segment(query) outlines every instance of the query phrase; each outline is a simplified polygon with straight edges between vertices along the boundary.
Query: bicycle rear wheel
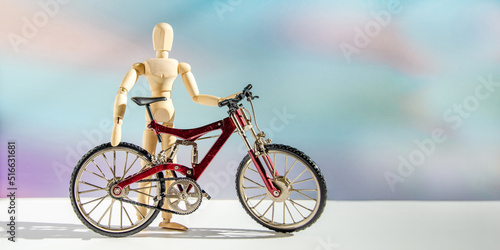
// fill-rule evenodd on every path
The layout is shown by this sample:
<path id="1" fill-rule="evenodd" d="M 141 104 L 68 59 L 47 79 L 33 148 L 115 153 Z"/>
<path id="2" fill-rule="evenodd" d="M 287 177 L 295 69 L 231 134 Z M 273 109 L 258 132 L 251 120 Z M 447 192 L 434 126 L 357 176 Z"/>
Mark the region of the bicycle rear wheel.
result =
<path id="1" fill-rule="evenodd" d="M 254 164 L 248 155 L 242 160 L 238 169 L 236 179 L 236 188 L 240 202 L 248 214 L 257 222 L 267 228 L 280 232 L 292 232 L 302 230 L 310 226 L 319 218 L 325 207 L 327 195 L 327 190 L 325 181 L 319 169 L 313 161 L 306 155 L 302 152 L 290 146 L 276 144 L 266 145 L 266 150 L 279 175 L 271 181 L 281 192 L 280 197 L 276 198 L 271 195 L 267 189 Z"/>
<path id="2" fill-rule="evenodd" d="M 142 207 L 112 198 L 110 194 L 110 186 L 142 170 L 146 164 L 150 164 L 151 156 L 147 151 L 135 145 L 123 142 L 114 148 L 109 142 L 96 147 L 83 156 L 76 166 L 72 174 L 69 189 L 72 206 L 79 219 L 90 229 L 102 235 L 113 237 L 123 237 L 137 233 L 148 226 L 157 216 L 159 210 Z M 139 194 L 147 197 L 154 198 L 165 191 L 164 182 L 147 182 L 140 184 L 134 183 L 124 189 L 124 199 L 137 202 Z M 148 205 L 160 208 L 164 200 L 145 199 Z M 155 178 L 164 178 L 161 172 L 156 174 Z"/>

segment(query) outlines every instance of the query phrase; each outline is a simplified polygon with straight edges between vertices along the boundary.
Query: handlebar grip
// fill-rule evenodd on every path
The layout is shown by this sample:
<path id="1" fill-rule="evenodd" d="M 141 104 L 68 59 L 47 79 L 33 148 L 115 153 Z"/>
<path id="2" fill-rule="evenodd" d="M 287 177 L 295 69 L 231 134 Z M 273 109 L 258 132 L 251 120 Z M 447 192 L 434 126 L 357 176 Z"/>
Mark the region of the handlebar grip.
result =
<path id="1" fill-rule="evenodd" d="M 218 102 L 218 106 L 221 107 L 228 105 L 228 100 L 224 100 L 220 102 Z"/>
<path id="2" fill-rule="evenodd" d="M 243 92 L 253 89 L 251 88 L 253 87 L 252 84 L 248 84 L 244 89 Z"/>
<path id="3" fill-rule="evenodd" d="M 244 98 L 250 96 L 253 100 L 252 93 L 248 90 L 252 89 L 252 85 L 250 84 L 248 84 L 243 90 L 241 93 L 237 94 L 234 98 L 230 99 L 227 99 L 217 103 L 218 107 L 220 107 L 232 105 L 232 103 L 234 103 L 236 104 Z"/>

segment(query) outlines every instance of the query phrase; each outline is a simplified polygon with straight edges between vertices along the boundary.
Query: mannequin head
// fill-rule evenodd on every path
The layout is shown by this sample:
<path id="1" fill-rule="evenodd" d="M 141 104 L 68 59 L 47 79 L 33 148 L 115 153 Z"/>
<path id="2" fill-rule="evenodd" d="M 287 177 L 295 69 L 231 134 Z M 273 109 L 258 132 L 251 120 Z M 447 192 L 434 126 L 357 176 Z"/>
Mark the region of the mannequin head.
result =
<path id="1" fill-rule="evenodd" d="M 171 26 L 169 24 L 165 23 L 158 23 L 154 28 L 152 37 L 154 50 L 158 52 L 159 51 L 170 51 L 172 47 L 173 37 L 173 30 Z"/>

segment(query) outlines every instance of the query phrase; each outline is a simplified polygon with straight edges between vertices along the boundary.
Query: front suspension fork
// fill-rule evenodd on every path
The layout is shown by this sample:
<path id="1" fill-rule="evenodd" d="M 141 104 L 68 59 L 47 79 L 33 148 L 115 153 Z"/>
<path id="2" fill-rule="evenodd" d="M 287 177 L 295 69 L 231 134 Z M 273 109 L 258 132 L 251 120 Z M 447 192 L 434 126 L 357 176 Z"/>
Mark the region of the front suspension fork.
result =
<path id="1" fill-rule="evenodd" d="M 262 179 L 269 193 L 275 197 L 280 197 L 281 191 L 277 189 L 272 180 L 278 176 L 278 174 L 274 167 L 274 165 L 270 158 L 264 150 L 259 150 L 256 152 L 252 147 L 245 133 L 245 129 L 240 125 L 245 123 L 243 119 L 248 120 L 238 111 L 232 114 L 231 115 L 232 120 L 235 125 L 237 130 L 243 141 L 248 150 L 248 153 L 253 162 L 256 167 L 258 172 Z M 264 166 L 258 156 L 263 156 L 262 158 L 267 167 L 269 171 L 273 176 L 273 178 L 270 178 L 265 169 Z M 252 127 L 251 127 L 250 129 L 255 140 L 259 140 L 259 139 Z"/>
<path id="2" fill-rule="evenodd" d="M 248 151 L 249 155 L 257 169 L 266 187 L 270 194 L 271 194 L 275 197 L 279 197 L 281 192 L 280 191 L 280 190 L 276 188 L 264 168 L 259 158 L 255 155 L 255 151 L 252 149 Z M 278 176 L 277 175 L 276 171 L 274 168 L 273 164 L 270 160 L 269 156 L 266 153 L 263 159 L 270 172 L 273 173 L 274 177 Z"/>

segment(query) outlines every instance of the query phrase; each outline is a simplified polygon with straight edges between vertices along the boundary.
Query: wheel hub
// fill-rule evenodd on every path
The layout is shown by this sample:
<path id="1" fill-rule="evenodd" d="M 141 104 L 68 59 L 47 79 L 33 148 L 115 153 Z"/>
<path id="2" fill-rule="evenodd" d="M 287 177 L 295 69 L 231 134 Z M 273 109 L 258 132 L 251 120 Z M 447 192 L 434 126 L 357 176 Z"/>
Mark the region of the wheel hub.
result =
<path id="1" fill-rule="evenodd" d="M 110 196 L 118 198 L 127 197 L 129 193 L 130 189 L 129 185 L 122 189 L 116 185 L 122 180 L 112 179 L 108 181 L 107 187 L 108 193 Z"/>
<path id="2" fill-rule="evenodd" d="M 289 196 L 291 192 L 292 186 L 289 179 L 283 176 L 279 176 L 274 180 L 272 181 L 276 188 L 280 190 L 281 194 L 277 197 L 273 196 L 268 190 L 267 193 L 268 197 L 272 200 L 276 202 L 283 202 L 288 199 Z"/>

